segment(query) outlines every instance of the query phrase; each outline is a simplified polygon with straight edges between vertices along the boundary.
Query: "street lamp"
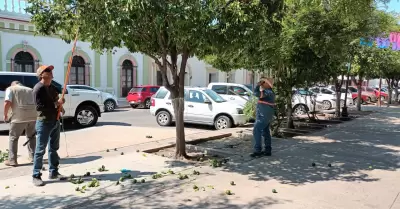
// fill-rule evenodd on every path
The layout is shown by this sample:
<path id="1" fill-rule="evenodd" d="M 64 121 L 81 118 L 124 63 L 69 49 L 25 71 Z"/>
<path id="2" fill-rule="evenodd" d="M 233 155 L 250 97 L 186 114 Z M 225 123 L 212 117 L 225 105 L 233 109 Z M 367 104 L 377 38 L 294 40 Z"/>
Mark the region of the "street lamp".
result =
<path id="1" fill-rule="evenodd" d="M 342 108 L 342 117 L 348 117 L 347 104 L 348 87 L 349 85 L 349 75 L 351 68 L 351 62 L 349 62 L 346 64 L 347 68 L 347 79 L 346 83 L 345 98 L 344 104 Z"/>

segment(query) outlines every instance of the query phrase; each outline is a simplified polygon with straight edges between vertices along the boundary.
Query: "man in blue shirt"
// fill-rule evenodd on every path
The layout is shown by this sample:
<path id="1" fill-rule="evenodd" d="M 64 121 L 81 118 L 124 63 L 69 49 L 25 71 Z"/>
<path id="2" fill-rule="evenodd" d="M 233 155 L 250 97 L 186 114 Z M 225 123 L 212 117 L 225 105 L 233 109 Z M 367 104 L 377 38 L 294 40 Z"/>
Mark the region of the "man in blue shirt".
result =
<path id="1" fill-rule="evenodd" d="M 273 78 L 261 78 L 261 79 L 257 86 L 255 87 L 254 94 L 258 99 L 256 111 L 256 121 L 254 125 L 253 133 L 254 141 L 254 152 L 249 156 L 254 157 L 258 157 L 263 155 L 267 156 L 271 156 L 271 142 L 270 123 L 272 122 L 275 110 L 275 95 L 272 89 L 273 87 Z M 262 153 L 262 147 L 261 138 L 264 137 L 265 149 Z"/>

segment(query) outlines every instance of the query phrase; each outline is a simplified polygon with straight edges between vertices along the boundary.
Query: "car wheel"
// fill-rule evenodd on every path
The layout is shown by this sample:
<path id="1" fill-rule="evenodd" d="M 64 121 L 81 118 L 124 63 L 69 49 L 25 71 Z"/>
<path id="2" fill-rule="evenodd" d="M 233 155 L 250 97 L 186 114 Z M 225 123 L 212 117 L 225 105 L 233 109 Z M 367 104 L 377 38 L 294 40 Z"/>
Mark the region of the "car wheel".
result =
<path id="1" fill-rule="evenodd" d="M 104 103 L 105 109 L 106 112 L 111 112 L 115 110 L 116 104 L 113 100 L 108 100 Z"/>
<path id="2" fill-rule="evenodd" d="M 366 102 L 368 103 L 372 103 L 372 101 L 371 97 L 368 97 Z"/>
<path id="3" fill-rule="evenodd" d="M 322 106 L 324 110 L 327 110 L 331 109 L 332 105 L 332 103 L 330 102 L 331 101 L 325 100 L 322 102 L 323 106 Z"/>
<path id="4" fill-rule="evenodd" d="M 98 115 L 95 109 L 91 106 L 83 106 L 79 108 L 75 115 L 75 123 L 80 127 L 89 127 L 93 126 L 97 123 L 98 119 Z"/>
<path id="5" fill-rule="evenodd" d="M 146 99 L 145 102 L 145 108 L 148 109 L 150 108 L 151 104 L 151 103 L 150 99 Z"/>
<path id="6" fill-rule="evenodd" d="M 134 109 L 138 107 L 138 105 L 130 104 L 130 106 Z"/>
<path id="7" fill-rule="evenodd" d="M 303 115 L 307 113 L 307 107 L 303 104 L 298 104 L 300 105 L 296 105 L 293 111 L 293 114 L 298 115 Z"/>
<path id="8" fill-rule="evenodd" d="M 172 118 L 170 113 L 166 111 L 159 111 L 161 112 L 157 113 L 156 117 L 157 123 L 161 126 L 170 126 L 172 122 Z"/>
<path id="9" fill-rule="evenodd" d="M 214 123 L 215 129 L 220 130 L 230 128 L 232 127 L 232 122 L 230 118 L 226 116 L 222 115 L 222 116 L 217 117 Z"/>

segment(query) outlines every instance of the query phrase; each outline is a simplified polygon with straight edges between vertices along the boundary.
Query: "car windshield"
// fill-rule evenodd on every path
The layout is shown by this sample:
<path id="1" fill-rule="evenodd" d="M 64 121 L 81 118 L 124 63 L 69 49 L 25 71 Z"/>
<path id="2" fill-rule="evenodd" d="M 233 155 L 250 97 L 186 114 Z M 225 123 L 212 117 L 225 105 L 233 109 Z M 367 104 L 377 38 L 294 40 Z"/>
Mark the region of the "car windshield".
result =
<path id="1" fill-rule="evenodd" d="M 142 92 L 143 90 L 143 88 L 141 87 L 134 87 L 129 91 L 132 93 L 138 92 Z"/>
<path id="2" fill-rule="evenodd" d="M 366 91 L 370 92 L 374 92 L 374 90 L 372 88 L 368 87 L 367 86 Z"/>
<path id="3" fill-rule="evenodd" d="M 205 89 L 204 92 L 213 100 L 218 103 L 226 102 L 226 100 L 224 99 L 218 94 L 214 91 L 209 89 Z"/>
<path id="4" fill-rule="evenodd" d="M 356 93 L 357 91 L 357 89 L 352 87 L 349 87 L 349 90 L 352 92 Z"/>

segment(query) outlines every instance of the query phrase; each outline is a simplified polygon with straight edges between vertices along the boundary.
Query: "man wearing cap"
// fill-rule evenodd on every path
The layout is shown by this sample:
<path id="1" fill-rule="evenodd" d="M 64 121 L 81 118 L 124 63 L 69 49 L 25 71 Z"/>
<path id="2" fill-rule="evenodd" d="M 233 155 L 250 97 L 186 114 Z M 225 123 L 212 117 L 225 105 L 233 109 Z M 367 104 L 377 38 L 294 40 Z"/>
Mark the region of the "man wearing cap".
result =
<path id="1" fill-rule="evenodd" d="M 5 165 L 10 166 L 18 166 L 17 158 L 18 144 L 18 140 L 21 135 L 25 130 L 25 134 L 29 141 L 28 145 L 29 159 L 32 163 L 36 140 L 35 137 L 35 130 L 36 114 L 35 105 L 33 99 L 33 91 L 31 88 L 23 86 L 19 81 L 13 81 L 10 87 L 6 89 L 5 95 L 4 112 L 4 122 L 10 122 L 9 141 L 9 153 L 8 160 L 5 161 Z"/>
<path id="2" fill-rule="evenodd" d="M 40 81 L 33 87 L 34 98 L 37 114 L 36 128 L 37 136 L 36 147 L 34 157 L 33 182 L 35 186 L 41 186 L 45 185 L 41 178 L 41 170 L 43 166 L 43 157 L 48 144 L 49 179 L 53 179 L 64 178 L 58 171 L 59 161 L 59 156 L 57 152 L 59 148 L 60 130 L 60 124 L 57 118 L 58 108 L 63 105 L 65 101 L 59 99 L 58 93 L 55 87 L 51 83 L 53 78 L 53 74 L 52 72 L 54 68 L 52 65 L 48 66 L 43 65 L 37 69 L 37 75 Z"/>
<path id="3" fill-rule="evenodd" d="M 271 143 L 270 123 L 272 122 L 275 111 L 275 95 L 272 89 L 273 87 L 273 78 L 261 78 L 261 79 L 257 86 L 255 87 L 254 94 L 258 99 L 256 111 L 256 121 L 254 125 L 253 134 L 254 139 L 253 146 L 254 152 L 249 156 L 254 157 L 258 157 L 263 155 L 267 156 L 271 156 L 271 150 L 272 152 Z M 264 140 L 265 148 L 263 153 L 262 151 L 262 144 L 261 140 L 263 136 Z"/>

